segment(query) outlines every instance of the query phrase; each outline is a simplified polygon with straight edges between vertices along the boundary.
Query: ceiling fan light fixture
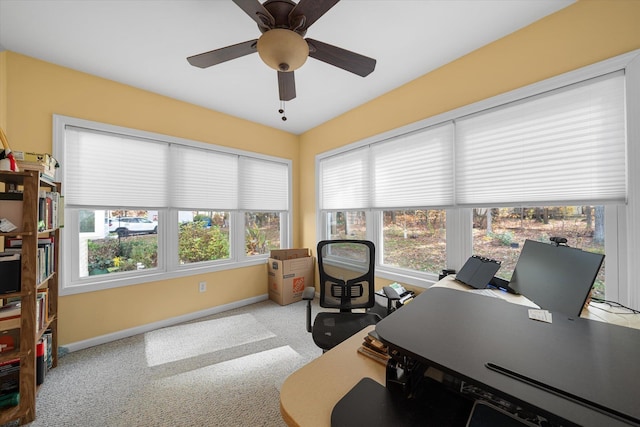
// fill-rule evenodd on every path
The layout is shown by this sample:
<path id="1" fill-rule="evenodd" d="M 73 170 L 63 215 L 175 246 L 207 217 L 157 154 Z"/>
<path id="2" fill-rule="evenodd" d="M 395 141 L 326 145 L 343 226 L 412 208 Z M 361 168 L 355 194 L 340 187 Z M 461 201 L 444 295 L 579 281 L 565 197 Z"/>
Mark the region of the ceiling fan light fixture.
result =
<path id="1" fill-rule="evenodd" d="M 278 71 L 285 72 L 293 71 L 301 67 L 307 60 L 309 53 L 309 46 L 302 36 L 293 31 L 285 29 L 272 29 L 262 34 L 257 43 L 257 50 L 262 61 L 270 67 Z"/>

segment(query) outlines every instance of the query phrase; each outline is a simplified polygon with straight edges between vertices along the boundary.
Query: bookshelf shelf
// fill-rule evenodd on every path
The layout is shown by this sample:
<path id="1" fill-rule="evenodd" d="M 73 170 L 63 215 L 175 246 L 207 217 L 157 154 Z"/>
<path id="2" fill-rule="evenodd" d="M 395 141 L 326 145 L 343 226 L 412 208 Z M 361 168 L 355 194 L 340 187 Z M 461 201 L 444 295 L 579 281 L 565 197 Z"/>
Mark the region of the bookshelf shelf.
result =
<path id="1" fill-rule="evenodd" d="M 12 351 L 10 352 L 4 352 L 0 354 L 0 363 L 15 359 L 21 356 L 19 351 Z"/>
<path id="2" fill-rule="evenodd" d="M 9 407 L 0 412 L 0 424 L 4 424 L 11 421 L 16 419 L 19 418 L 20 411 L 19 410 L 19 406 L 15 406 L 13 407 Z"/>
<path id="3" fill-rule="evenodd" d="M 29 232 L 22 231 L 18 232 L 0 232 L 0 237 L 15 237 L 30 236 L 34 234 L 33 232 Z"/>
<path id="4" fill-rule="evenodd" d="M 0 364 L 13 366 L 19 364 L 19 370 L 11 376 L 0 375 L 0 382 L 4 385 L 18 384 L 19 400 L 16 406 L 0 407 L 0 425 L 17 420 L 21 424 L 27 424 L 35 419 L 36 394 L 38 389 L 37 378 L 37 357 L 38 341 L 44 339 L 50 350 L 49 364 L 52 369 L 57 366 L 58 330 L 57 332 L 59 235 L 57 214 L 60 185 L 36 171 L 25 170 L 20 172 L 0 171 L 0 194 L 13 194 L 0 199 L 18 203 L 20 216 L 10 221 L 17 226 L 18 230 L 0 233 L 0 245 L 4 252 L 12 253 L 19 252 L 20 288 L 8 288 L 8 293 L 0 294 L 1 306 L 20 299 L 20 307 L 15 324 L 19 326 L 7 326 L 15 323 L 6 322 L 0 329 L 0 334 L 16 333 L 19 344 L 19 349 L 0 352 Z M 0 395 L 11 392 L 11 388 L 1 387 Z M 0 324 L 9 318 L 0 318 Z M 0 219 L 4 212 L 0 209 Z M 22 197 L 13 195 L 20 193 Z"/>

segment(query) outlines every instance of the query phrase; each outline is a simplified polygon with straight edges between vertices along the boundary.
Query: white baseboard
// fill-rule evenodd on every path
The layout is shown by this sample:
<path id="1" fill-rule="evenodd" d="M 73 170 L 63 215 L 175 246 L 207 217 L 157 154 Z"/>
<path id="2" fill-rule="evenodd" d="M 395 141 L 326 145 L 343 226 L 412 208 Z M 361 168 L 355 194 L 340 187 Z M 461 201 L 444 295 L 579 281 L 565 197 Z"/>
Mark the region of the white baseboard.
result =
<path id="1" fill-rule="evenodd" d="M 116 332 L 95 337 L 85 340 L 75 342 L 62 346 L 70 352 L 76 351 L 98 345 L 144 333 L 161 328 L 174 325 L 208 316 L 263 301 L 268 299 L 268 294 L 258 296 L 246 299 L 200 311 L 195 312 L 128 329 Z"/>

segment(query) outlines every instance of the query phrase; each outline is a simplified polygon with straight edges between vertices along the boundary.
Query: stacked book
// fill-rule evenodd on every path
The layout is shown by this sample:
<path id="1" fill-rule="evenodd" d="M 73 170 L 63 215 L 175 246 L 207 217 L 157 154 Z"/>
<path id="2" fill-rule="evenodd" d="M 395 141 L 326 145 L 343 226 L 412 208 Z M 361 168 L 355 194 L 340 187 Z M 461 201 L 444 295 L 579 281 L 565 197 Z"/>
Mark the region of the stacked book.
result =
<path id="1" fill-rule="evenodd" d="M 55 175 L 56 169 L 59 165 L 55 158 L 53 158 L 50 154 L 44 153 L 38 153 L 18 151 L 13 151 L 14 157 L 20 170 L 36 170 L 40 172 L 45 176 L 52 179 L 55 179 Z"/>
<path id="2" fill-rule="evenodd" d="M 20 358 L 13 358 L 0 363 L 0 407 L 15 406 L 19 403 L 19 386 Z"/>
<path id="3" fill-rule="evenodd" d="M 390 357 L 388 351 L 388 347 L 375 336 L 375 331 L 365 336 L 362 344 L 357 351 L 362 354 L 384 365 L 386 365 Z"/>
<path id="4" fill-rule="evenodd" d="M 0 353 L 9 352 L 16 350 L 19 350 L 20 342 L 21 304 L 20 300 L 17 300 L 0 307 Z"/>

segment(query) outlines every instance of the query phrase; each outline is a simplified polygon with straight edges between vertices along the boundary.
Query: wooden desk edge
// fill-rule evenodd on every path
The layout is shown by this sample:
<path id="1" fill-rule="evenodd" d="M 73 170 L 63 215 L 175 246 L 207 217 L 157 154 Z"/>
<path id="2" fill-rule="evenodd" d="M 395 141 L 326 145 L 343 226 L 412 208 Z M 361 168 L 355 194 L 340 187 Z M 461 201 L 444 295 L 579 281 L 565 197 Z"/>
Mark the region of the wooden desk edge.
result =
<path id="1" fill-rule="evenodd" d="M 357 352 L 365 336 L 375 326 L 368 326 L 344 342 L 291 374 L 282 385 L 280 395 L 280 409 L 281 415 L 286 424 L 291 427 L 329 426 L 331 413 L 336 403 L 364 377 L 370 377 L 384 386 L 386 371 L 383 365 Z M 340 378 L 340 381 L 331 381 L 332 378 Z"/>
<path id="2" fill-rule="evenodd" d="M 280 409 L 281 415 L 285 423 L 290 427 L 302 427 L 290 416 L 283 405 L 282 400 L 280 400 Z"/>

